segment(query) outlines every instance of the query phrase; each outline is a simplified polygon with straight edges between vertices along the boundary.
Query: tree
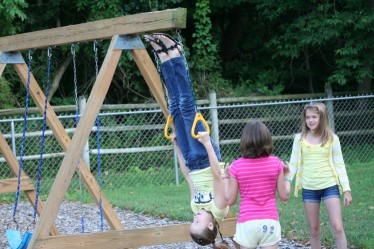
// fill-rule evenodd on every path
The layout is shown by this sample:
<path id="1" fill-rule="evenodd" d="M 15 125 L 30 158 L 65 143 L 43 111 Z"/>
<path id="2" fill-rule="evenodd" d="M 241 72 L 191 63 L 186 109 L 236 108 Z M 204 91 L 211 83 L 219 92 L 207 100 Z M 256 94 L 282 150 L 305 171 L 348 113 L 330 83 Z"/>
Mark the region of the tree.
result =
<path id="1" fill-rule="evenodd" d="M 279 23 L 278 27 L 280 31 L 267 42 L 268 48 L 275 48 L 273 59 L 282 60 L 282 67 L 289 71 L 284 75 L 291 79 L 308 81 L 307 91 L 323 91 L 325 83 L 335 85 L 362 84 L 365 80 L 373 78 L 373 61 L 374 57 L 373 44 L 374 13 L 373 8 L 373 1 L 355 0 L 339 2 L 319 1 L 315 0 L 307 2 L 291 1 L 278 1 L 269 0 L 257 2 L 256 7 L 265 18 L 275 25 Z"/>

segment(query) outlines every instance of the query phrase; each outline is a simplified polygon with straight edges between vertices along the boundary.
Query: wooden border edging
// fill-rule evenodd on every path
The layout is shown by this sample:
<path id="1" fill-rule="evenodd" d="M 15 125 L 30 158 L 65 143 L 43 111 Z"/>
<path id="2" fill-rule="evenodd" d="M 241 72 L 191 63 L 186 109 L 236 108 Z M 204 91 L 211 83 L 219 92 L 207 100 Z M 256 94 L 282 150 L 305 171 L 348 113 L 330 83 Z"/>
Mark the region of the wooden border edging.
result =
<path id="1" fill-rule="evenodd" d="M 67 248 L 72 249 L 89 249 L 93 248 L 98 249 L 105 249 L 109 248 L 113 249 L 136 248 L 143 246 L 177 243 L 191 241 L 191 239 L 189 231 L 190 223 L 182 224 L 156 227 L 121 230 L 97 233 L 70 235 L 47 237 L 39 238 L 35 245 L 34 249 L 63 249 Z M 236 219 L 228 219 L 220 223 L 220 229 L 224 237 L 233 237 L 236 226 Z"/>

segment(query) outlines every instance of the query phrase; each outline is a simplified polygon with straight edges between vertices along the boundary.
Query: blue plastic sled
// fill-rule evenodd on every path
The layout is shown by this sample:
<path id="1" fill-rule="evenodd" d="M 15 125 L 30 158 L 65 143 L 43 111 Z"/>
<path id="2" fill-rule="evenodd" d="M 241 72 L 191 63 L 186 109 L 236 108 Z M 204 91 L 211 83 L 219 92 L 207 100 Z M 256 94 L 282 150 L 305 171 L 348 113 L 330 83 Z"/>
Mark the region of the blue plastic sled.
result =
<path id="1" fill-rule="evenodd" d="M 27 231 L 24 235 L 22 239 L 21 240 L 21 236 L 20 231 L 16 230 L 9 230 L 9 228 L 6 232 L 7 239 L 10 247 L 12 249 L 27 249 L 27 247 L 32 236 L 32 233 Z"/>

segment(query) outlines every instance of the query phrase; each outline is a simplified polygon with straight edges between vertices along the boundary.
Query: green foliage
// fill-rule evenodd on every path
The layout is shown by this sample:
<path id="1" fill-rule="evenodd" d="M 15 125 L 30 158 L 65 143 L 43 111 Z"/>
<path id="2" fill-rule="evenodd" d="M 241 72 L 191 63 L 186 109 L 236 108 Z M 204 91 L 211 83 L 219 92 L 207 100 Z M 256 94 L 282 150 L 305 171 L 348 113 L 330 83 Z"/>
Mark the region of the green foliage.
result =
<path id="1" fill-rule="evenodd" d="M 358 88 L 363 81 L 370 82 L 374 76 L 373 68 L 374 54 L 373 46 L 374 16 L 373 6 L 366 0 L 332 1 L 310 1 L 242 0 L 218 1 L 200 0 L 193 1 L 179 0 L 164 0 L 115 1 L 93 0 L 39 1 L 31 3 L 23 0 L 1 0 L 0 11 L 1 36 L 71 25 L 121 16 L 180 7 L 187 8 L 187 28 L 182 30 L 184 42 L 195 92 L 198 98 L 206 97 L 211 89 L 217 90 L 217 96 L 259 94 L 324 92 L 326 82 L 342 91 L 350 91 Z M 106 104 L 145 102 L 153 98 L 130 54 L 124 52 L 105 101 Z M 95 79 L 94 58 L 91 42 L 77 45 L 78 89 L 79 95 L 88 95 Z M 64 74 L 59 87 L 52 99 L 52 104 L 73 104 L 74 92 L 71 64 Z M 44 84 L 46 76 L 46 54 L 43 48 L 34 52 L 33 73 L 40 84 Z M 60 66 L 70 55 L 70 44 L 53 49 L 52 78 Z M 13 73 L 4 72 L 4 77 L 9 83 L 11 93 L 21 104 L 24 91 Z M 109 40 L 99 41 L 99 67 L 103 60 L 109 44 Z M 28 58 L 25 50 L 24 57 Z"/>
<path id="2" fill-rule="evenodd" d="M 15 104 L 16 106 L 16 101 L 11 93 L 10 83 L 3 77 L 0 77 L 0 90 L 1 88 L 0 95 L 0 109 L 7 109 L 14 108 Z"/>
<path id="3" fill-rule="evenodd" d="M 1 29 L 0 34 L 1 36 L 14 34 L 19 31 L 21 27 L 17 25 L 14 25 L 14 22 L 23 21 L 25 20 L 27 16 L 26 15 L 24 11 L 24 9 L 29 5 L 23 0 L 2 0 L 0 3 L 0 23 Z"/>
<path id="4" fill-rule="evenodd" d="M 217 41 L 213 40 L 212 33 L 212 24 L 209 16 L 211 12 L 209 4 L 210 0 L 199 0 L 196 4 L 196 8 L 193 17 L 195 21 L 195 31 L 191 36 L 196 39 L 192 46 L 193 50 L 193 59 L 191 60 L 194 71 L 194 79 L 199 87 L 197 92 L 206 94 L 211 89 L 217 89 L 219 85 L 226 84 L 220 73 L 221 70 L 220 61 L 218 54 L 218 45 Z"/>
<path id="5" fill-rule="evenodd" d="M 365 77 L 373 78 L 373 63 L 374 53 L 372 47 L 374 40 L 373 36 L 368 36 L 369 33 L 373 33 L 374 19 L 374 14 L 373 7 L 366 1 L 355 0 L 342 3 L 313 1 L 301 5 L 301 2 L 289 1 L 284 1 L 280 2 L 269 0 L 259 2 L 256 6 L 262 15 L 273 23 L 279 23 L 280 32 L 272 37 L 266 45 L 270 48 L 275 48 L 274 59 L 285 59 L 290 67 L 305 67 L 305 62 L 307 59 L 313 68 L 307 69 L 314 79 L 322 82 L 335 83 L 343 85 L 353 81 L 357 83 L 361 83 Z M 310 70 L 322 70 L 327 72 L 319 73 Z"/>

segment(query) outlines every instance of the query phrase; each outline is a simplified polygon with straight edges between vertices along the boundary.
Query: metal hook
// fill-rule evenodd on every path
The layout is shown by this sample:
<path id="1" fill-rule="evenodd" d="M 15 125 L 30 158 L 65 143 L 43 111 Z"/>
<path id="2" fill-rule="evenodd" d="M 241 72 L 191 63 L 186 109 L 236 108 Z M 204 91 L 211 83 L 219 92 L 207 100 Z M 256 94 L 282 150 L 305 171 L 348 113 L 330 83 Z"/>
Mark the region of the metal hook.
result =
<path id="1" fill-rule="evenodd" d="M 71 46 L 71 54 L 74 55 L 75 55 L 75 46 L 73 43 Z"/>

